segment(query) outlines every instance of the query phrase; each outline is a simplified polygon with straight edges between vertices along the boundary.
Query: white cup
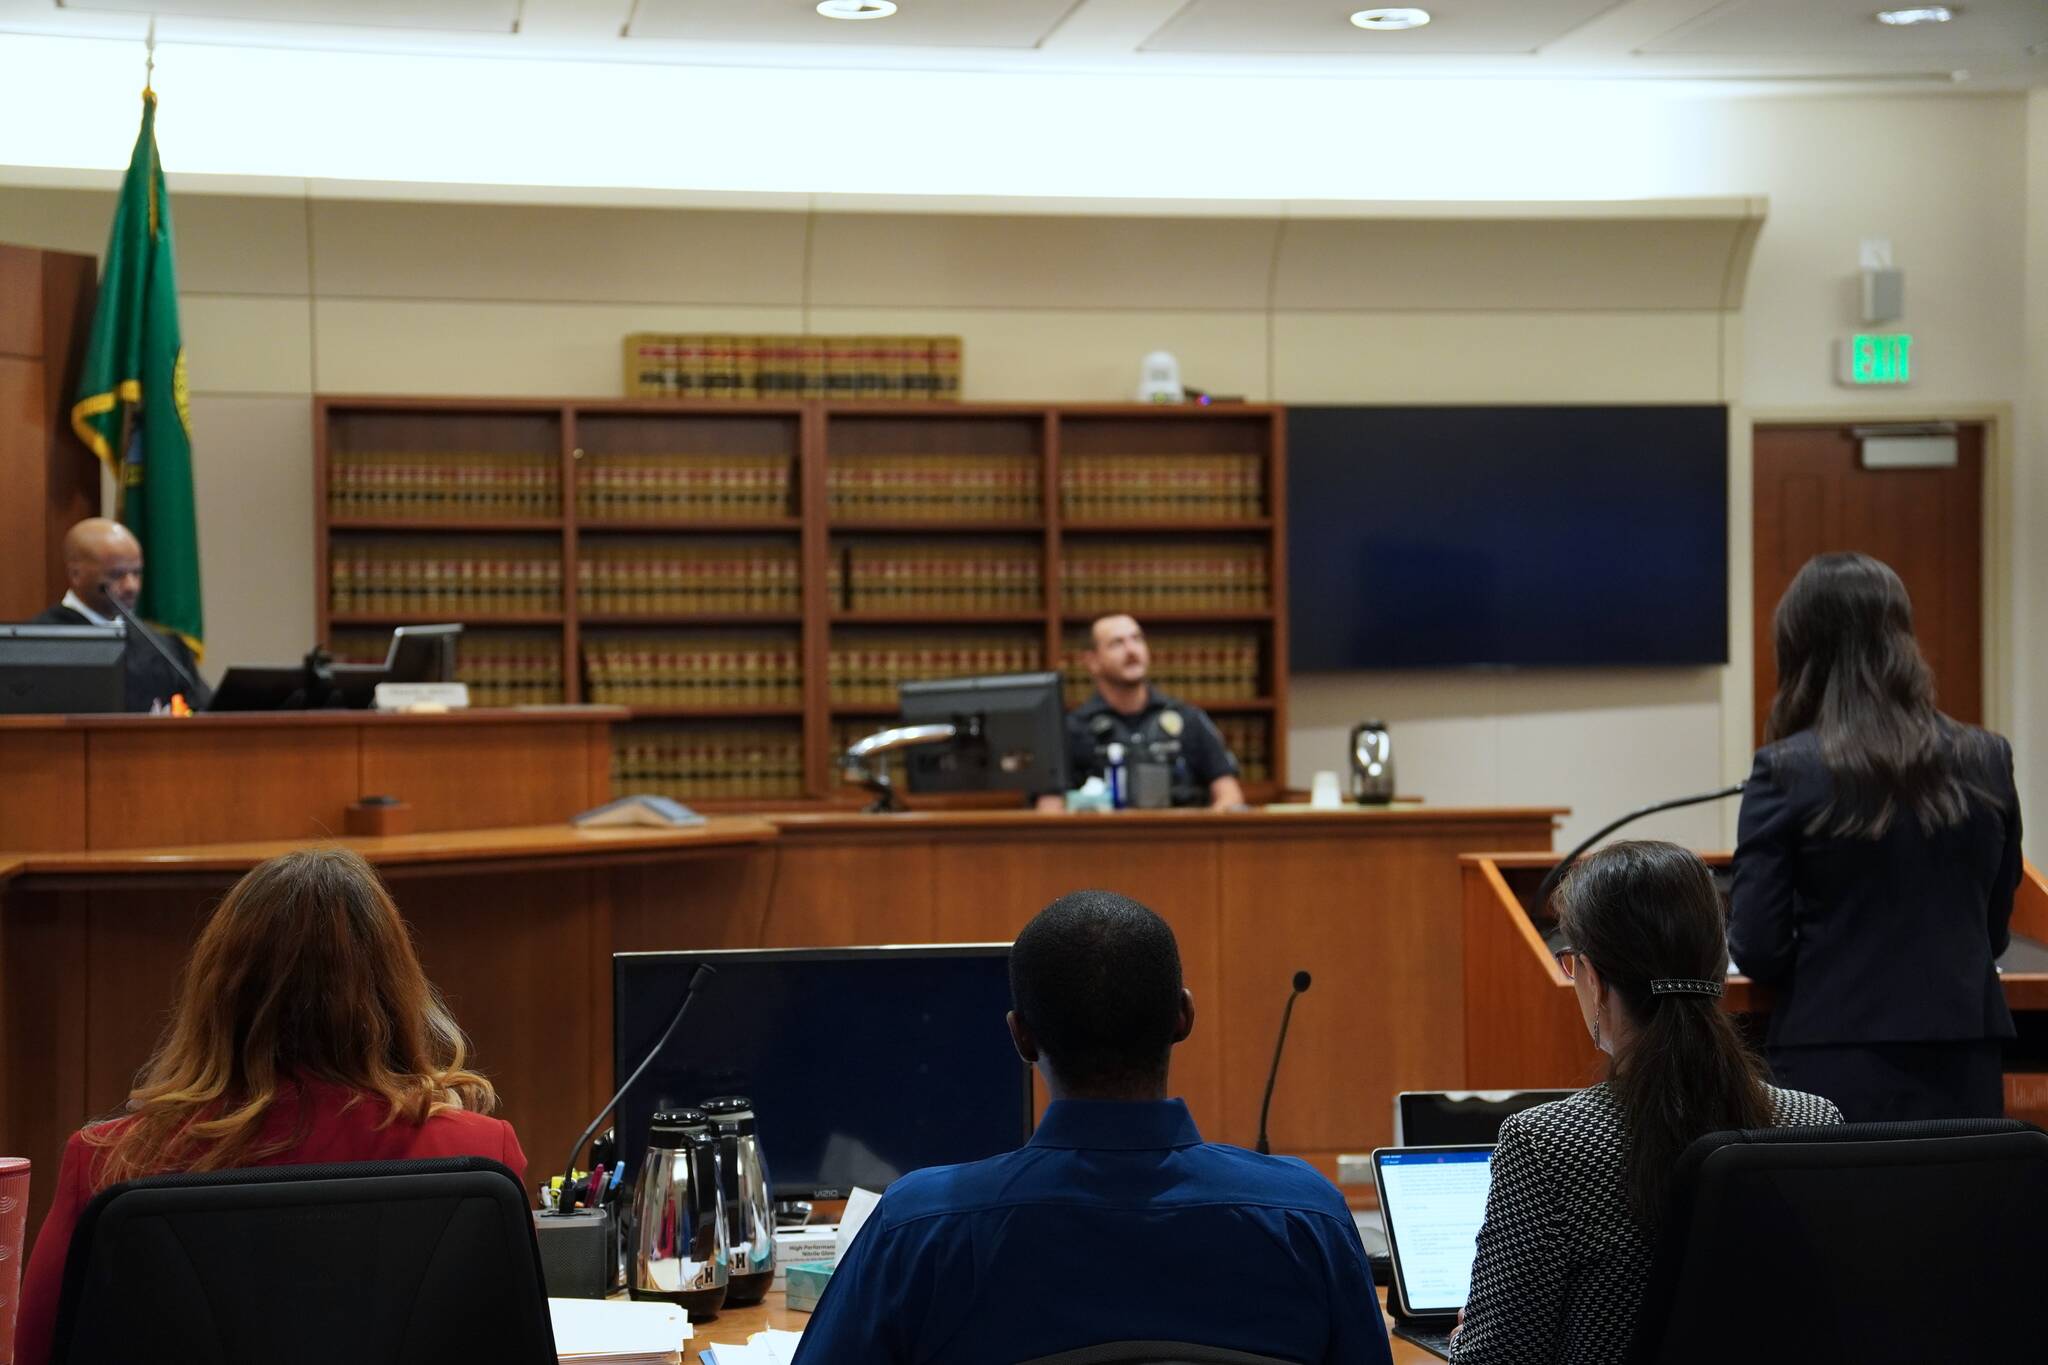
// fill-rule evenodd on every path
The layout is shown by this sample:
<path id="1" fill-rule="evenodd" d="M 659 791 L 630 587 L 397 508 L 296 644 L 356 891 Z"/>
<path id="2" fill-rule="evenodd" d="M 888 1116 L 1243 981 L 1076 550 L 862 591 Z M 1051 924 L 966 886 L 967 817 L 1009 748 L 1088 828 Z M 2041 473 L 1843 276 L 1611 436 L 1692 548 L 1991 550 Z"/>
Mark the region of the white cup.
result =
<path id="1" fill-rule="evenodd" d="M 1315 772 L 1311 787 L 1310 806 L 1320 809 L 1338 809 L 1343 805 L 1338 772 L 1328 770 Z"/>

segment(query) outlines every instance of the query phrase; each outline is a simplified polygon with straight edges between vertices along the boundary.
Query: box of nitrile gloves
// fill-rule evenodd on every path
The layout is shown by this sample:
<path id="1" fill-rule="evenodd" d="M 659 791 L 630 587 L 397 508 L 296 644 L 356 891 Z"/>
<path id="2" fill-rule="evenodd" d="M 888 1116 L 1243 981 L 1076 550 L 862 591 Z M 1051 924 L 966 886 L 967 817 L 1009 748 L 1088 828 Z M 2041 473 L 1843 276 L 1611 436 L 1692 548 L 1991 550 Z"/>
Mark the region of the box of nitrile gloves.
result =
<path id="1" fill-rule="evenodd" d="M 838 1224 L 821 1224 L 781 1229 L 775 1233 L 776 1253 L 773 1288 L 785 1289 L 788 1268 L 796 1265 L 832 1263 L 837 1257 L 836 1242 Z"/>

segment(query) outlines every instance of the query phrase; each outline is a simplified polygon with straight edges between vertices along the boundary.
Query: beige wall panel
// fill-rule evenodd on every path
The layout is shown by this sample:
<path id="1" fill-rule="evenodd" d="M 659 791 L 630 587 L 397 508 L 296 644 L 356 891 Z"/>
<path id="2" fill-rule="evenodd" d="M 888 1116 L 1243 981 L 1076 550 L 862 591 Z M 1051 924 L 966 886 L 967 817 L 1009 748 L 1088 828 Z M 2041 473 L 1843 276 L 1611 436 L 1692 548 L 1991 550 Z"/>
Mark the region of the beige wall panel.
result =
<path id="1" fill-rule="evenodd" d="M 1274 281 L 1274 307 L 1286 310 L 1590 310 L 1711 311 L 1722 307 L 1730 260 L 1745 225 L 1742 220 L 1657 218 L 1616 220 L 1370 219 L 1289 221 L 1282 240 Z"/>
<path id="2" fill-rule="evenodd" d="M 1274 315 L 1274 401 L 1423 403 L 1708 402 L 1722 399 L 1720 315 L 1713 313 L 1281 313 Z"/>
<path id="3" fill-rule="evenodd" d="M 304 203 L 296 199 L 186 194 L 174 198 L 176 260 L 180 292 L 304 295 L 308 290 Z M 0 241 L 98 255 L 105 251 L 117 199 L 112 191 L 0 186 Z"/>
<path id="4" fill-rule="evenodd" d="M 0 242 L 43 249 L 100 255 L 107 245 L 116 198 L 112 192 L 0 185 Z"/>
<path id="5" fill-rule="evenodd" d="M 1218 394 L 1241 395 L 1254 402 L 1265 399 L 1265 319 L 1255 313 L 947 309 L 930 310 L 812 309 L 812 329 L 823 333 L 957 333 L 963 337 L 963 397 L 972 401 L 1074 402 L 1131 400 L 1135 395 L 1142 356 L 1159 348 L 1178 355 L 1184 381 Z"/>
<path id="6" fill-rule="evenodd" d="M 303 296 L 309 292 L 307 205 L 301 198 L 185 194 L 173 199 L 179 285 L 182 291 Z"/>
<path id="7" fill-rule="evenodd" d="M 1628 810 L 1677 795 L 1724 785 L 1744 773 L 1723 774 L 1718 668 L 1661 670 L 1531 670 L 1500 674 L 1431 670 L 1297 675 L 1292 679 L 1289 770 L 1303 786 L 1319 768 L 1344 772 L 1350 727 L 1367 718 L 1387 720 L 1393 736 L 1399 789 L 1439 805 L 1556 804 L 1573 808 L 1557 839 L 1563 849 Z M 1630 831 L 1634 837 L 1666 838 L 1704 849 L 1724 845 L 1718 808 L 1709 805 L 1657 816 Z"/>
<path id="8" fill-rule="evenodd" d="M 811 269 L 811 302 L 817 306 L 1263 309 L 1266 305 L 1272 249 L 1280 225 L 1271 219 L 829 214 L 816 222 Z"/>
<path id="9" fill-rule="evenodd" d="M 804 215 L 787 213 L 328 200 L 312 203 L 316 289 L 322 297 L 555 301 L 601 303 L 692 303 L 796 305 L 802 301 Z"/>
<path id="10" fill-rule="evenodd" d="M 315 640 L 312 532 L 312 422 L 310 397 L 230 397 L 193 394 L 195 480 L 207 640 L 204 672 L 215 681 L 229 663 L 294 663 Z"/>
<path id="11" fill-rule="evenodd" d="M 319 392 L 505 396 L 620 397 L 623 393 L 622 338 L 636 331 L 796 332 L 803 328 L 800 310 L 776 308 L 483 303 L 321 299 L 315 308 L 315 387 Z"/>
<path id="12" fill-rule="evenodd" d="M 304 397 L 312 391 L 310 305 L 304 297 L 269 298 L 244 295 L 224 296 L 186 292 L 180 299 L 180 323 L 188 357 L 190 389 L 195 393 L 288 393 Z"/>

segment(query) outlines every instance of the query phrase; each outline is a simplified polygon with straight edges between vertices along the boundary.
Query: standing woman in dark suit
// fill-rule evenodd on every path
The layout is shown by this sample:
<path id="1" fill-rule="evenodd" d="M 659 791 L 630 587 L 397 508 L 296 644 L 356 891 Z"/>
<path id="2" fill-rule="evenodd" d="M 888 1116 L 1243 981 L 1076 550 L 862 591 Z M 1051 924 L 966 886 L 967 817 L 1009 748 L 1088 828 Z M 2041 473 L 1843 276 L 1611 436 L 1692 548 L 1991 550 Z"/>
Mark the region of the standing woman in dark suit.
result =
<path id="1" fill-rule="evenodd" d="M 1766 1047 L 1778 1083 L 1832 1099 L 1850 1121 L 1995 1116 L 2003 1112 L 2001 1042 L 2015 1033 L 1994 963 L 2009 944 L 2009 921 L 2021 869 L 2019 808 L 2010 746 L 2003 738 L 1953 720 L 1936 709 L 1932 677 L 1914 639 L 1908 593 L 1889 566 L 1861 554 L 1828 554 L 1809 561 L 1787 591 L 1774 616 L 1779 688 L 1741 807 L 1730 925 L 1732 957 L 1751 979 L 1776 987 Z"/>

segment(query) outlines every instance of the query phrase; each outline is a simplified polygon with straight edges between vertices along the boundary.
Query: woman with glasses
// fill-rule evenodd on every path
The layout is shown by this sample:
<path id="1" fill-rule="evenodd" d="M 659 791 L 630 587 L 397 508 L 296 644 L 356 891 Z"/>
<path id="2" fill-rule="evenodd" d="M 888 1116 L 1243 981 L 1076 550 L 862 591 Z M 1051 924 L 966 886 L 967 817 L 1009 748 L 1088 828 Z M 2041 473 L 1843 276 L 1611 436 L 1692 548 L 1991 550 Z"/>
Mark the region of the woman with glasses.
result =
<path id="1" fill-rule="evenodd" d="M 2002 1115 L 2001 1040 L 2015 1035 L 1994 962 L 2008 947 L 2013 898 L 2021 873 L 2021 827 L 2011 748 L 2004 739 L 1952 720 L 1936 708 L 1932 677 L 1914 639 L 1909 595 L 1891 568 L 1862 554 L 1829 554 L 1808 562 L 1780 601 L 1774 621 L 1779 687 L 1741 806 L 1729 932 L 1740 970 L 1775 989 L 1766 1052 L 1777 1080 L 1829 1097 L 1854 1121 Z"/>
<path id="2" fill-rule="evenodd" d="M 1666 842 L 1623 842 L 1599 850 L 1568 874 L 1557 891 L 1559 924 L 1570 945 L 1559 953 L 1592 1040 L 1610 1057 L 1607 1079 L 1569 1099 L 1519 1112 L 1503 1122 L 1462 1325 L 1453 1340 L 1451 1360 L 1469 1365 L 1535 1362 L 1619 1362 L 1626 1359 L 1673 1168 L 1685 1147 L 1708 1132 L 1769 1126 L 1839 1123 L 1841 1114 L 1824 1099 L 1767 1085 L 1762 1067 L 1719 1005 L 1729 965 L 1722 906 L 1709 872 L 1694 854 Z"/>

